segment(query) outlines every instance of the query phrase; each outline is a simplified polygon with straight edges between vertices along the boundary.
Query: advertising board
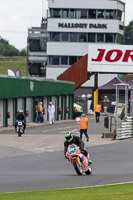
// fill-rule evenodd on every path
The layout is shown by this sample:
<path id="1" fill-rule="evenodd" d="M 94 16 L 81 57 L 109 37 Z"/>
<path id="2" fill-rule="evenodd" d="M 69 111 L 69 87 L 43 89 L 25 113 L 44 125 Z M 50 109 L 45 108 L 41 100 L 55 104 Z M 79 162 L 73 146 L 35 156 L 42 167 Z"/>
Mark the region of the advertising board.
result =
<path id="1" fill-rule="evenodd" d="M 110 73 L 133 73 L 133 45 L 129 45 L 111 44 L 89 44 L 88 47 L 88 72 Z"/>

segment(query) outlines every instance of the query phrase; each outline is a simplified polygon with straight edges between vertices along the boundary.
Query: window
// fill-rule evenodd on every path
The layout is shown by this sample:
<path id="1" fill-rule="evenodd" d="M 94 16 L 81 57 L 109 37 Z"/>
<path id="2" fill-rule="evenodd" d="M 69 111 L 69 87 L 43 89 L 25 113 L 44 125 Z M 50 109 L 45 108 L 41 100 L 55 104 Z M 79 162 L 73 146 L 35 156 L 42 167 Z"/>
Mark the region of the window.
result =
<path id="1" fill-rule="evenodd" d="M 53 17 L 56 18 L 60 18 L 61 17 L 61 13 L 60 9 L 53 9 Z"/>
<path id="2" fill-rule="evenodd" d="M 40 40 L 39 39 L 37 40 L 31 40 L 30 38 L 29 43 L 29 47 L 30 51 L 36 52 L 34 51 L 40 51 L 41 50 L 40 47 Z"/>
<path id="3" fill-rule="evenodd" d="M 86 37 L 86 33 L 79 33 L 79 42 L 86 42 L 87 41 Z"/>
<path id="4" fill-rule="evenodd" d="M 70 42 L 78 42 L 79 41 L 78 38 L 78 33 L 70 33 Z"/>
<path id="5" fill-rule="evenodd" d="M 116 18 L 115 13 L 115 11 L 113 10 L 106 10 L 106 19 L 115 19 Z"/>
<path id="6" fill-rule="evenodd" d="M 45 39 L 41 38 L 40 41 L 40 50 L 42 51 L 46 51 L 46 47 L 47 41 Z"/>
<path id="7" fill-rule="evenodd" d="M 61 65 L 68 65 L 68 57 L 66 56 L 61 56 Z"/>
<path id="8" fill-rule="evenodd" d="M 52 35 L 52 41 L 60 41 L 60 33 L 53 32 Z"/>
<path id="9" fill-rule="evenodd" d="M 74 9 L 70 9 L 70 18 L 75 18 L 75 10 Z"/>
<path id="10" fill-rule="evenodd" d="M 62 12 L 62 18 L 68 18 L 69 16 L 69 10 L 67 9 L 63 9 Z"/>
<path id="11" fill-rule="evenodd" d="M 87 14 L 87 10 L 85 9 L 80 10 L 80 11 L 79 15 L 80 13 L 79 18 L 87 18 L 88 17 Z"/>
<path id="12" fill-rule="evenodd" d="M 77 56 L 70 56 L 69 59 L 69 65 L 71 65 L 75 63 L 76 61 L 77 63 Z"/>
<path id="13" fill-rule="evenodd" d="M 123 36 L 119 34 L 117 34 L 116 39 L 116 43 L 122 44 L 123 40 Z"/>
<path id="14" fill-rule="evenodd" d="M 113 43 L 114 41 L 114 34 L 110 33 L 107 33 L 105 38 L 105 42 L 108 43 Z"/>
<path id="15" fill-rule="evenodd" d="M 121 21 L 122 17 L 122 11 L 118 10 L 117 13 L 117 19 Z"/>
<path id="16" fill-rule="evenodd" d="M 98 33 L 97 36 L 97 42 L 104 42 L 104 34 L 102 33 Z"/>
<path id="17" fill-rule="evenodd" d="M 88 42 L 95 42 L 95 33 L 89 33 L 88 36 Z"/>
<path id="18" fill-rule="evenodd" d="M 62 32 L 61 36 L 62 36 L 61 40 L 64 41 L 68 41 L 68 33 L 66 32 Z"/>
<path id="19" fill-rule="evenodd" d="M 97 18 L 104 18 L 104 10 L 97 10 Z"/>
<path id="20" fill-rule="evenodd" d="M 80 10 L 76 10 L 75 12 L 75 16 L 76 18 L 80 18 L 81 14 L 81 11 Z"/>
<path id="21" fill-rule="evenodd" d="M 124 26 L 123 25 L 119 25 L 119 29 L 122 30 L 124 30 Z"/>
<path id="22" fill-rule="evenodd" d="M 52 61 L 51 59 L 52 63 L 50 64 L 55 65 L 59 65 L 59 56 L 51 56 Z"/>
<path id="23" fill-rule="evenodd" d="M 90 11 L 89 9 L 89 18 L 91 18 L 95 19 L 96 17 L 96 10 L 91 9 Z"/>
<path id="24" fill-rule="evenodd" d="M 53 9 L 50 9 L 49 14 L 50 12 L 50 17 L 53 17 Z"/>

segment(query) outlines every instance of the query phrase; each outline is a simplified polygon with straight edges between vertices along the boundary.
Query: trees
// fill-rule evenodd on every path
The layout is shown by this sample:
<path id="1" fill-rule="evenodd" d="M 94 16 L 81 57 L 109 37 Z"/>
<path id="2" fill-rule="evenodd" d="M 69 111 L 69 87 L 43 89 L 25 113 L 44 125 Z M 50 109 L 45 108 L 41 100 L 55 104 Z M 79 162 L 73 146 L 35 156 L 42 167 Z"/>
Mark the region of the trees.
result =
<path id="1" fill-rule="evenodd" d="M 27 53 L 25 48 L 20 51 L 20 56 L 26 56 Z"/>
<path id="2" fill-rule="evenodd" d="M 0 44 L 9 44 L 9 42 L 8 41 L 4 39 L 0 36 Z"/>
<path id="3" fill-rule="evenodd" d="M 128 26 L 125 26 L 124 37 L 124 44 L 128 45 L 132 45 L 133 43 L 133 21 L 131 21 Z"/>
<path id="4" fill-rule="evenodd" d="M 0 55 L 5 56 L 19 56 L 19 50 L 18 50 L 14 47 L 13 46 L 8 44 L 2 44 L 4 43 L 0 44 Z"/>
<path id="5" fill-rule="evenodd" d="M 14 46 L 10 45 L 8 41 L 4 39 L 0 36 L 0 56 L 26 56 L 26 51 L 27 50 L 23 49 L 20 51 L 16 48 Z"/>

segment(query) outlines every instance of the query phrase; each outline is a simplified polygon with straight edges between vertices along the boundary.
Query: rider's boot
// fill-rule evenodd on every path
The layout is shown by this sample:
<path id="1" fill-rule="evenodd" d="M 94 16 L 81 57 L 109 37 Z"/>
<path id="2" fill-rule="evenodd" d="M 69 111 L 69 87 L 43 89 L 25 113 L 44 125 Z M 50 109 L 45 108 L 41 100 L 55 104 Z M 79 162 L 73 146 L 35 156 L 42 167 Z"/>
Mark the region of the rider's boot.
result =
<path id="1" fill-rule="evenodd" d="M 91 162 L 93 161 L 91 161 L 89 153 L 87 155 L 88 161 L 88 165 L 93 163 Z"/>

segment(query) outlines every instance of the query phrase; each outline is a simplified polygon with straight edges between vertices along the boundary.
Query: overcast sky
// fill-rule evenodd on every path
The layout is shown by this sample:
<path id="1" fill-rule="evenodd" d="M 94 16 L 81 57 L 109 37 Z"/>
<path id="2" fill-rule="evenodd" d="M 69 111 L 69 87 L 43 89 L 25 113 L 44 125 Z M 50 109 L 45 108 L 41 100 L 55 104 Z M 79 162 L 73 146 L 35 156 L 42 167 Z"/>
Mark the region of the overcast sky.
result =
<path id="1" fill-rule="evenodd" d="M 40 26 L 41 22 L 41 20 L 45 6 L 45 0 L 0 0 L 0 36 L 5 39 L 9 41 L 10 44 L 21 50 L 21 49 L 26 47 L 26 44 L 28 32 L 28 28 L 33 27 Z M 122 1 L 126 3 L 126 19 L 125 23 L 127 26 L 129 22 L 133 20 L 133 0 L 124 0 Z"/>

